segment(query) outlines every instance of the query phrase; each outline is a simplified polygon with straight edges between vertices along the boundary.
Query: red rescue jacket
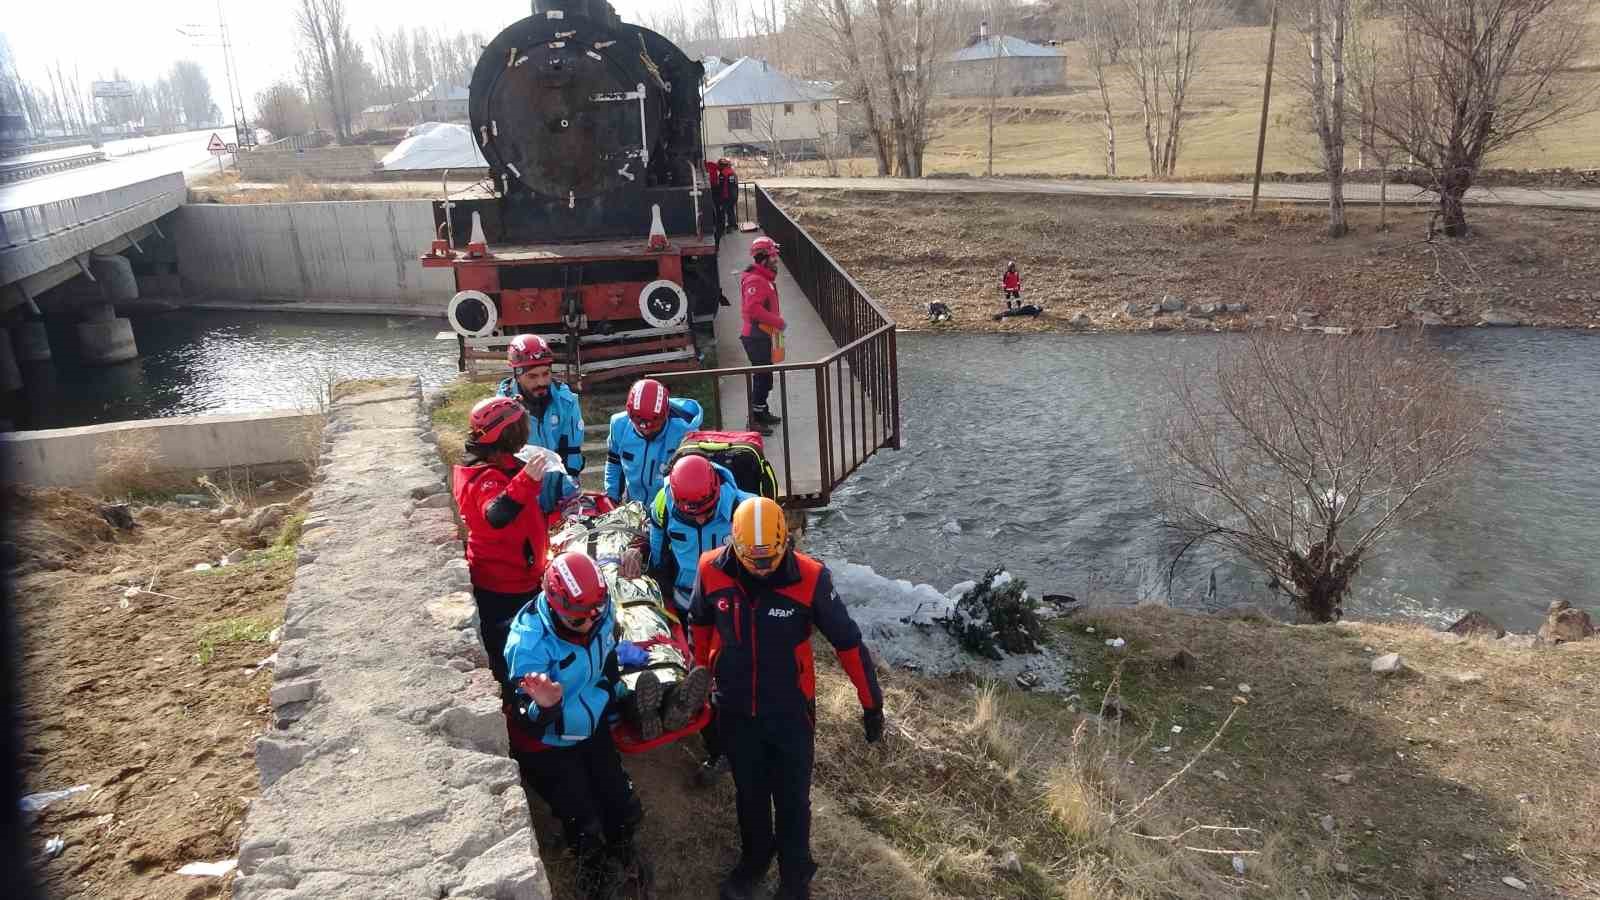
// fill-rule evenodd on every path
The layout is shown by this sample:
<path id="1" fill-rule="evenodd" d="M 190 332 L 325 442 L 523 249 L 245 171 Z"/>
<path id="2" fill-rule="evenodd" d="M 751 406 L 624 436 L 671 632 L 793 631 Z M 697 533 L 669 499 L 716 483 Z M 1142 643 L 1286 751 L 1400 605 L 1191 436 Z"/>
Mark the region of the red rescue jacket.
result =
<path id="1" fill-rule="evenodd" d="M 1002 281 L 1002 290 L 1020 292 L 1022 283 L 1019 272 L 1009 270 L 1004 273 Z"/>
<path id="2" fill-rule="evenodd" d="M 497 592 L 518 593 L 538 590 L 548 556 L 549 514 L 543 511 L 539 502 L 540 484 L 528 476 L 520 461 L 508 454 L 495 460 L 474 465 L 453 467 L 452 492 L 468 531 L 466 554 L 472 585 Z M 508 525 L 498 528 L 491 527 L 486 518 L 488 506 L 503 495 L 523 507 Z"/>
<path id="3" fill-rule="evenodd" d="M 712 161 L 707 161 L 704 165 L 708 179 L 708 184 L 714 197 L 721 196 L 718 192 L 722 181 L 720 169 L 716 162 Z"/>
<path id="4" fill-rule="evenodd" d="M 742 324 L 741 337 L 750 336 L 755 325 L 765 325 L 781 331 L 785 324 L 780 312 L 779 297 L 775 286 L 776 272 L 761 265 L 753 264 L 746 269 L 741 278 L 741 300 Z"/>
<path id="5" fill-rule="evenodd" d="M 703 553 L 698 564 L 699 575 L 689 614 L 696 665 L 711 665 L 720 709 L 743 715 L 779 716 L 802 713 L 815 724 L 815 668 L 810 637 L 818 629 L 831 644 L 856 689 L 863 709 L 881 709 L 882 697 L 868 649 L 861 641 L 861 633 L 832 586 L 830 573 L 820 561 L 793 551 L 767 580 L 757 580 L 745 573 L 728 546 Z"/>

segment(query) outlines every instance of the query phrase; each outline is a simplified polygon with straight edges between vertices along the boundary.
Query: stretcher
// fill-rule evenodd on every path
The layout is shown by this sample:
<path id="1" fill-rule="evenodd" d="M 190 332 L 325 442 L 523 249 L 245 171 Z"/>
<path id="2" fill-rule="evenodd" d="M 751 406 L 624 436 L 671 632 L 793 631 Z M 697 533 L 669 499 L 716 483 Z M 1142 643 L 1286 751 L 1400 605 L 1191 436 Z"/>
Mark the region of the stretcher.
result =
<path id="1" fill-rule="evenodd" d="M 651 577 L 623 578 L 620 573 L 622 553 L 633 547 L 645 552 L 648 524 L 643 504 L 634 501 L 616 507 L 604 494 L 585 491 L 551 535 L 550 543 L 552 555 L 570 551 L 584 552 L 597 562 L 605 578 L 621 633 L 619 640 L 633 642 L 647 653 L 646 664 L 623 669 L 622 682 L 632 691 L 641 673 L 652 670 L 664 688 L 682 682 L 693 662 L 683 622 L 665 602 L 660 586 Z M 638 753 L 673 742 L 702 730 L 712 717 L 709 701 L 680 729 L 665 732 L 650 741 L 643 740 L 634 724 L 621 717 L 612 725 L 613 740 L 622 753 Z"/>

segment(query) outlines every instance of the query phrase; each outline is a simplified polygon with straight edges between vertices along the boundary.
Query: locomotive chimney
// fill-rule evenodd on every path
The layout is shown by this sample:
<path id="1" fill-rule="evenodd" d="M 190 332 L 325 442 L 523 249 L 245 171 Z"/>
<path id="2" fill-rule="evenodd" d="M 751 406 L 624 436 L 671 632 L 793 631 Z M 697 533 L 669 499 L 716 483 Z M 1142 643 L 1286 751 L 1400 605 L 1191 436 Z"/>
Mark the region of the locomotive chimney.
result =
<path id="1" fill-rule="evenodd" d="M 531 0 L 532 16 L 547 19 L 550 12 L 559 12 L 562 18 L 576 16 L 586 17 L 595 22 L 615 27 L 620 24 L 620 20 L 607 0 Z"/>

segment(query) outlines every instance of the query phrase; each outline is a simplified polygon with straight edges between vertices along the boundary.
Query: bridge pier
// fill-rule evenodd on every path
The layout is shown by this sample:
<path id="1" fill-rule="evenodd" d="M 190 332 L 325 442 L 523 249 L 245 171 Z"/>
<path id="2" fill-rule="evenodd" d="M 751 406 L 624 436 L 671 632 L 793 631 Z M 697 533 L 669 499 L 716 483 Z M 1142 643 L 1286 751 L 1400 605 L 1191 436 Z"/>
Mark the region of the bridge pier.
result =
<path id="1" fill-rule="evenodd" d="M 114 307 L 109 303 L 86 308 L 86 320 L 79 323 L 76 328 L 82 358 L 88 365 L 109 365 L 135 359 L 139 356 L 130 319 L 116 317 Z"/>
<path id="2" fill-rule="evenodd" d="M 22 376 L 13 350 L 9 332 L 0 328 L 0 394 L 7 394 L 20 390 L 23 386 Z"/>
<path id="3" fill-rule="evenodd" d="M 14 349 L 17 362 L 22 363 L 50 362 L 52 355 L 46 327 L 43 321 L 24 321 L 12 329 L 13 342 L 7 345 Z"/>

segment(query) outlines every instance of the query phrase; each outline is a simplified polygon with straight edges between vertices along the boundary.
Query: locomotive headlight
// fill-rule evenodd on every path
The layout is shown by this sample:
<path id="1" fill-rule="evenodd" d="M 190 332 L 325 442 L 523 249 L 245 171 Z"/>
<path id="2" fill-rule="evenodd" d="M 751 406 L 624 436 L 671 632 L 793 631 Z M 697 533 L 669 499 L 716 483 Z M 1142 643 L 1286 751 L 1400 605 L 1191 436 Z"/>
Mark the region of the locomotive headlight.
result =
<path id="1" fill-rule="evenodd" d="M 651 326 L 657 328 L 673 328 L 682 325 L 689 313 L 689 300 L 683 287 L 672 281 L 663 279 L 649 283 L 642 289 L 639 299 L 641 317 Z"/>

